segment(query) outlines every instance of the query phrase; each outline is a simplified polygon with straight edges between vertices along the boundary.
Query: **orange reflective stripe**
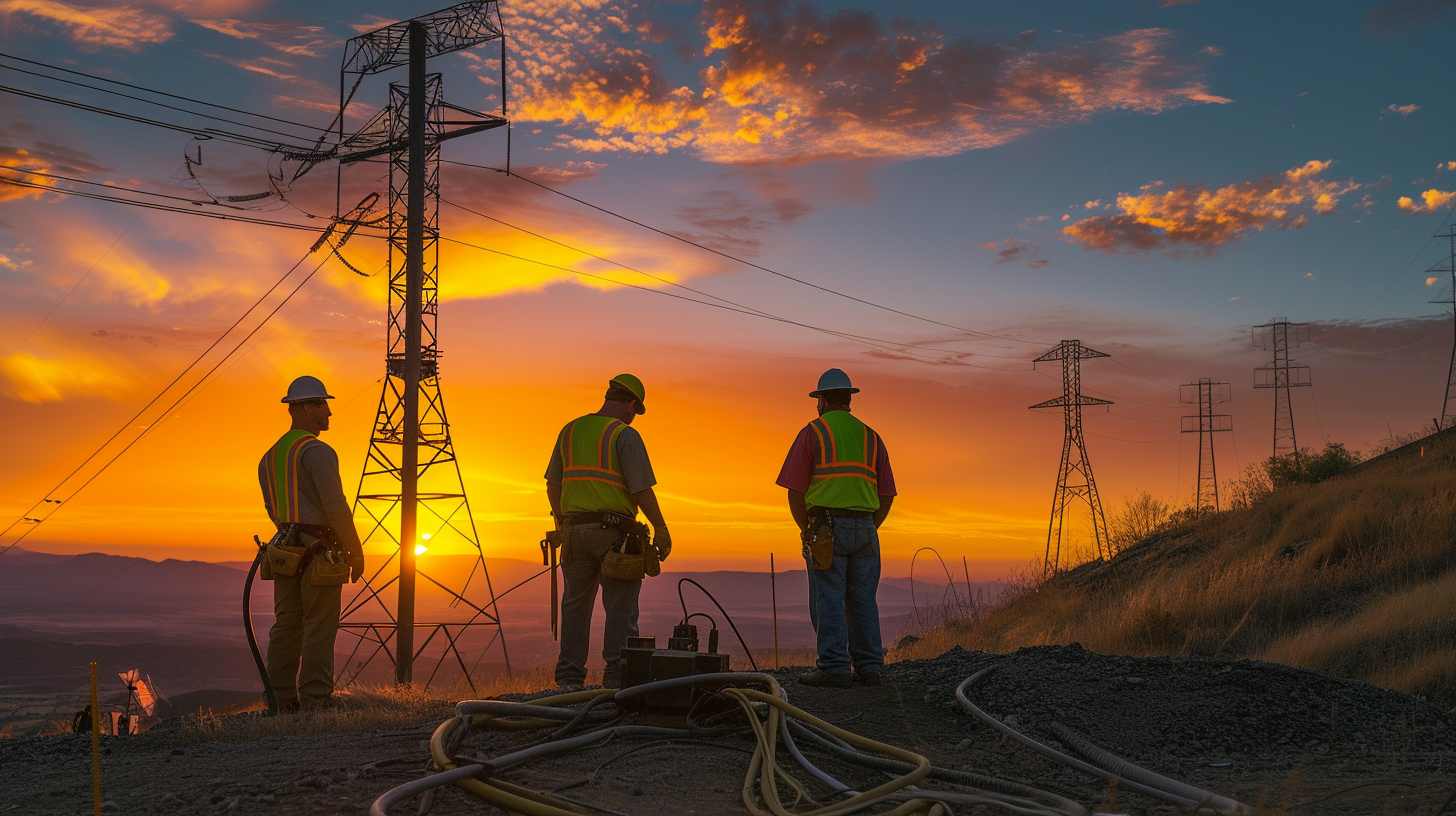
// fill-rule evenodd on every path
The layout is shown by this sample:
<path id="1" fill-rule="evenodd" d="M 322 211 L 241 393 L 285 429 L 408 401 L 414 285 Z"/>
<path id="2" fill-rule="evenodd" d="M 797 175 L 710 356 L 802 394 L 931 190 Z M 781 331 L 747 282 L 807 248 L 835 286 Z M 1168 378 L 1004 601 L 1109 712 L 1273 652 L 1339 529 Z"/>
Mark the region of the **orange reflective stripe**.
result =
<path id="1" fill-rule="evenodd" d="M 268 466 L 270 473 L 267 497 L 279 522 L 299 522 L 299 489 L 298 468 L 303 450 L 309 442 L 317 438 L 308 432 L 300 430 L 290 430 L 275 443 L 268 456 Z"/>
<path id="2" fill-rule="evenodd" d="M 816 419 L 810 423 L 810 427 L 816 435 L 819 446 L 819 458 L 821 464 L 829 461 L 831 456 L 831 449 L 833 445 L 833 437 L 826 424 L 821 419 Z"/>
<path id="3" fill-rule="evenodd" d="M 612 455 L 612 445 L 615 440 L 617 429 L 624 426 L 620 421 L 615 420 L 604 428 L 598 443 L 598 466 L 602 468 L 610 468 Z"/>

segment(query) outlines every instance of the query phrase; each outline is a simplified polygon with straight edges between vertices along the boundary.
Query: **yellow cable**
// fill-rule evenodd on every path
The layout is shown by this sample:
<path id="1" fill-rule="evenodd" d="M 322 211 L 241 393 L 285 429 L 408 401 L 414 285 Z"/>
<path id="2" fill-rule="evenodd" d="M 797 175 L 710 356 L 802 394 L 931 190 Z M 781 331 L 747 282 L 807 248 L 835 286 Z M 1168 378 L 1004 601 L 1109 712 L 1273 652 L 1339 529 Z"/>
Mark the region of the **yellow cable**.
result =
<path id="1" fill-rule="evenodd" d="M 751 689 L 727 688 L 721 692 L 737 702 L 745 711 L 758 743 L 743 783 L 743 800 L 753 816 L 843 816 L 925 780 L 931 770 L 930 761 L 919 754 L 849 732 L 797 708 L 775 695 Z M 902 776 L 831 805 L 795 814 L 786 809 L 778 796 L 777 780 L 782 779 L 797 793 L 793 807 L 803 800 L 816 804 L 805 788 L 776 763 L 776 753 L 780 719 L 786 714 L 813 725 L 856 747 L 897 758 L 916 767 Z M 453 783 L 459 788 L 502 809 L 525 816 L 581 816 L 581 812 L 562 800 L 501 779 L 463 779 Z M 458 716 L 440 723 L 430 739 L 430 751 L 437 769 L 443 771 L 457 767 L 445 747 L 456 730 L 464 725 L 464 717 Z M 505 730 L 528 730 L 559 725 L 558 721 L 474 714 L 471 727 Z M 562 694 L 531 701 L 533 705 L 564 706 L 616 693 L 610 688 Z M 880 816 L 907 816 L 918 813 L 936 816 L 944 810 L 939 803 L 918 797 L 907 801 Z M 754 702 L 768 705 L 766 721 L 760 720 Z M 768 810 L 757 803 L 760 795 Z"/>

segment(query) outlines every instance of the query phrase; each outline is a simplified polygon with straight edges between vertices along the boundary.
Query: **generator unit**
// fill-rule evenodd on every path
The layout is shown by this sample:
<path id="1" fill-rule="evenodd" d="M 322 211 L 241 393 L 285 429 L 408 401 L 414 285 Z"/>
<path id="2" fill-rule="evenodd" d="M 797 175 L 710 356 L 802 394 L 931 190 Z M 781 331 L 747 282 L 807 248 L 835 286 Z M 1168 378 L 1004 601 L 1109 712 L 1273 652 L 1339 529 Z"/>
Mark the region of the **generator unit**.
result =
<path id="1" fill-rule="evenodd" d="M 729 655 L 717 652 L 718 632 L 716 628 L 710 630 L 706 651 L 699 651 L 698 628 L 691 624 L 676 625 L 665 649 L 656 648 L 656 636 L 630 636 L 622 653 L 621 685 L 623 689 L 662 680 L 731 671 Z M 642 724 L 675 727 L 686 726 L 687 715 L 696 708 L 699 715 L 721 710 L 733 705 L 724 700 L 703 701 L 717 690 L 710 684 L 672 688 L 634 699 L 635 709 L 641 711 L 639 719 Z"/>

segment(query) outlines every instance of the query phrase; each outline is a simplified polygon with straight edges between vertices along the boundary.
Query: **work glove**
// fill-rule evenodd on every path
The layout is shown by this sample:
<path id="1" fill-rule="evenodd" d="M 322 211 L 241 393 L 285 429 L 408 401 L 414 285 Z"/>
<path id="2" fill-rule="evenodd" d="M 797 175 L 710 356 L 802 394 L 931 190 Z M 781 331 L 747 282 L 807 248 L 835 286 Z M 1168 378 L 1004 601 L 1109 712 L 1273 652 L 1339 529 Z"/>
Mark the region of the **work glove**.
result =
<path id="1" fill-rule="evenodd" d="M 357 583 L 363 576 L 365 569 L 365 561 L 361 550 L 360 552 L 351 552 L 345 557 L 350 570 L 350 579 L 351 583 Z"/>
<path id="2" fill-rule="evenodd" d="M 666 526 L 658 526 L 654 531 L 652 545 L 657 552 L 659 561 L 666 561 L 671 551 L 672 545 L 670 534 Z"/>

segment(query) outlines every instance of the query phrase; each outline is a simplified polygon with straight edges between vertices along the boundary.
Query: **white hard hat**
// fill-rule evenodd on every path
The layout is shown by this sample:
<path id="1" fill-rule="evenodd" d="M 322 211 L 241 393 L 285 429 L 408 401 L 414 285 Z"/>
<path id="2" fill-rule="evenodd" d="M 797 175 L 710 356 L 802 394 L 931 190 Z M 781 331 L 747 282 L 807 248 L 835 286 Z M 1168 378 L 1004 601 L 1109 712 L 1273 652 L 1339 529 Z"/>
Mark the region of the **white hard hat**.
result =
<path id="1" fill-rule="evenodd" d="M 817 388 L 808 395 L 812 397 L 819 397 L 823 392 L 844 390 L 850 393 L 858 393 L 860 389 L 853 387 L 847 374 L 839 368 L 831 368 L 822 374 L 818 381 Z"/>
<path id="2" fill-rule="evenodd" d="M 334 399 L 332 395 L 328 394 L 324 384 L 317 378 L 305 375 L 297 378 L 290 383 L 286 395 L 280 402 L 289 403 L 318 399 Z"/>

